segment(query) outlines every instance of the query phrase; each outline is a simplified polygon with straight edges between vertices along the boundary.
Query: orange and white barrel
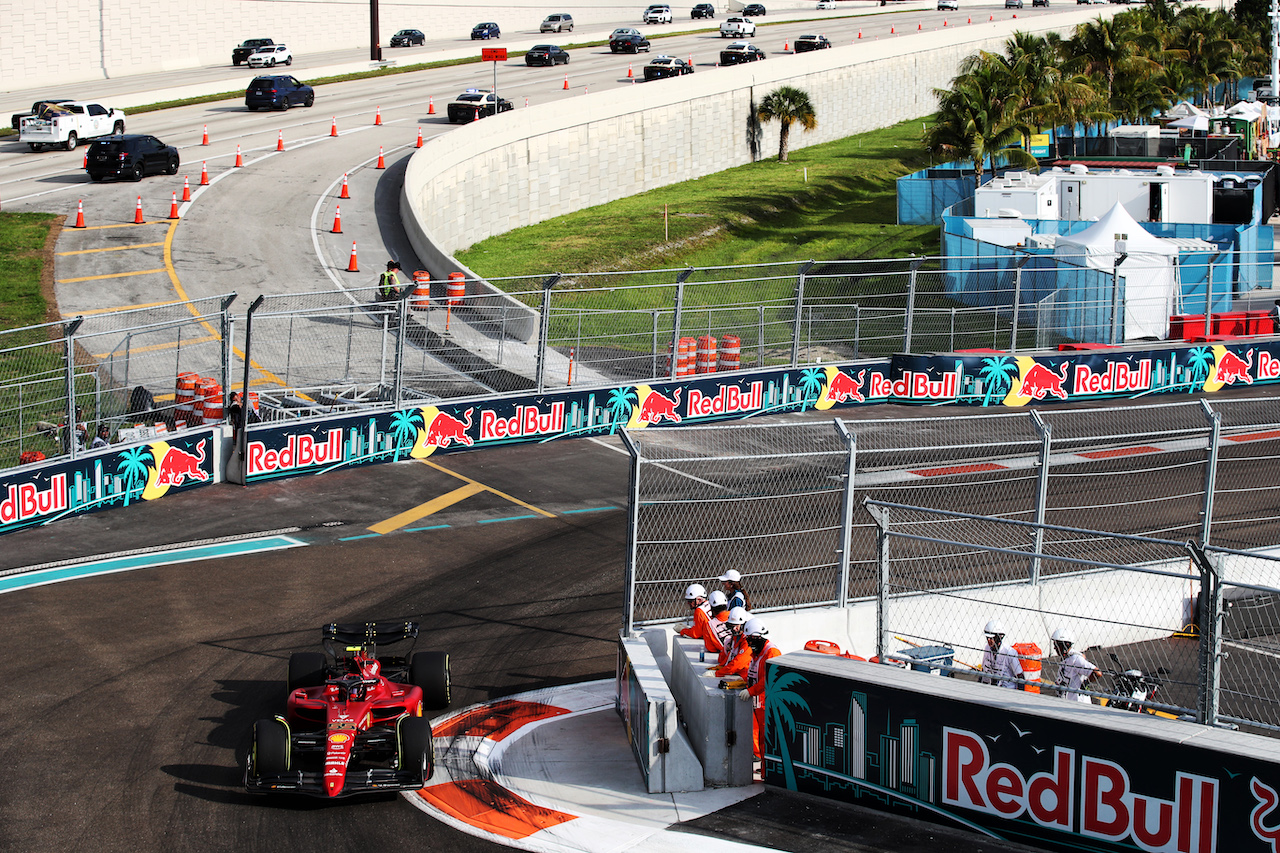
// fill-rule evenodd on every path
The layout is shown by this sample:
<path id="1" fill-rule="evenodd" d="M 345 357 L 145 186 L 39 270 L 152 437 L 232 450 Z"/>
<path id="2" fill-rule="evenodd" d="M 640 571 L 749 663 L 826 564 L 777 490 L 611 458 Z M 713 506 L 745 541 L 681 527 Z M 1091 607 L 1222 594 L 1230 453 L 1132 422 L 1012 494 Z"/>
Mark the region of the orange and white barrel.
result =
<path id="1" fill-rule="evenodd" d="M 175 420 L 191 422 L 193 414 L 197 383 L 200 377 L 195 372 L 180 372 L 177 376 L 175 399 Z"/>
<path id="2" fill-rule="evenodd" d="M 412 310 L 430 310 L 430 273 L 424 270 L 414 271 L 413 277 L 415 287 L 409 302 Z"/>
<path id="3" fill-rule="evenodd" d="M 716 337 L 709 335 L 702 335 L 697 340 L 696 369 L 697 374 L 708 374 L 716 371 Z"/>
<path id="4" fill-rule="evenodd" d="M 202 419 L 205 424 L 219 423 L 223 420 L 224 412 L 223 389 L 217 381 L 212 379 L 207 379 L 204 386 Z"/>
<path id="5" fill-rule="evenodd" d="M 248 395 L 249 410 L 255 413 L 260 413 L 260 396 L 258 392 L 250 391 Z"/>
<path id="6" fill-rule="evenodd" d="M 448 279 L 446 295 L 449 307 L 457 307 L 463 305 L 465 297 L 466 289 L 465 277 L 463 273 L 459 272 L 451 272 Z"/>
<path id="7" fill-rule="evenodd" d="M 1042 664 L 1042 651 L 1036 643 L 1015 643 L 1012 647 L 1019 655 L 1026 683 L 1024 688 L 1026 692 L 1039 693 L 1040 687 Z"/>
<path id="8" fill-rule="evenodd" d="M 679 339 L 677 351 L 677 377 L 686 377 L 694 375 L 695 367 L 696 340 L 691 337 L 683 337 Z"/>
<path id="9" fill-rule="evenodd" d="M 717 371 L 731 371 L 740 369 L 741 340 L 737 335 L 723 335 L 720 341 L 717 362 Z"/>

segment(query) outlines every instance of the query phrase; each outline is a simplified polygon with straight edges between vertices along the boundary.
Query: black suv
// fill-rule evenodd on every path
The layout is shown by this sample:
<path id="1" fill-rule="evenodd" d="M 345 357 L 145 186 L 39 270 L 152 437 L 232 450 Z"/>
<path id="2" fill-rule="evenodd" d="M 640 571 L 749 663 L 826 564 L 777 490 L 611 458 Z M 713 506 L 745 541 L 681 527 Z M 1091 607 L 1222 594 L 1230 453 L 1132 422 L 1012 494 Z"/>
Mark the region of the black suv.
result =
<path id="1" fill-rule="evenodd" d="M 641 34 L 619 34 L 610 39 L 609 45 L 612 53 L 637 53 L 641 51 L 650 52 L 650 41 Z"/>
<path id="2" fill-rule="evenodd" d="M 714 6 L 710 3 L 698 3 L 691 9 L 691 19 L 715 19 Z"/>
<path id="3" fill-rule="evenodd" d="M 247 62 L 249 56 L 255 52 L 258 48 L 274 44 L 273 40 L 269 38 L 256 38 L 246 40 L 233 49 L 232 58 L 233 66 L 237 66 L 243 62 Z"/>
<path id="4" fill-rule="evenodd" d="M 766 10 L 765 6 L 759 3 L 749 3 L 744 8 L 741 14 L 745 17 L 759 17 L 766 16 Z"/>
<path id="5" fill-rule="evenodd" d="M 92 181 L 100 181 L 107 177 L 126 178 L 137 182 L 148 174 L 160 174 L 175 175 L 178 171 L 180 162 L 178 150 L 149 135 L 129 134 L 103 137 L 92 142 L 86 154 L 86 170 Z"/>
<path id="6" fill-rule="evenodd" d="M 289 75 L 263 75 L 253 79 L 245 91 L 245 106 L 252 111 L 260 108 L 272 108 L 285 110 L 294 105 L 310 107 L 314 104 L 314 89 Z"/>

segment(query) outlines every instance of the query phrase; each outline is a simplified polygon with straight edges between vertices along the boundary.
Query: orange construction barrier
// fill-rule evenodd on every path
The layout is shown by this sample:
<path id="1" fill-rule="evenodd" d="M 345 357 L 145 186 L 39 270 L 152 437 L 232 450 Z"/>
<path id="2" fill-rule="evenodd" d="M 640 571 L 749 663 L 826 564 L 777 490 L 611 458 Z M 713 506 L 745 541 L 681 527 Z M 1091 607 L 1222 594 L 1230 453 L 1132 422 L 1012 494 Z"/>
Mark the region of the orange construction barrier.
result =
<path id="1" fill-rule="evenodd" d="M 465 276 L 463 272 L 450 272 L 446 293 L 448 306 L 453 307 L 462 306 L 464 302 L 466 289 Z"/>
<path id="2" fill-rule="evenodd" d="M 677 350 L 677 377 L 686 377 L 694 375 L 695 369 L 696 340 L 691 337 L 683 337 L 679 339 Z"/>
<path id="3" fill-rule="evenodd" d="M 1016 643 L 1011 646 L 1019 654 L 1026 682 L 1024 688 L 1026 692 L 1039 693 L 1040 687 L 1042 664 L 1042 651 L 1036 643 Z"/>
<path id="4" fill-rule="evenodd" d="M 841 650 L 839 645 L 831 641 L 821 640 L 810 640 L 805 643 L 804 650 L 826 654 L 841 655 Z"/>
<path id="5" fill-rule="evenodd" d="M 717 371 L 731 371 L 740 369 L 740 362 L 741 342 L 739 337 L 735 335 L 725 335 L 721 338 L 718 352 Z"/>
<path id="6" fill-rule="evenodd" d="M 716 337 L 709 335 L 704 335 L 697 338 L 696 371 L 699 375 L 716 372 Z"/>
<path id="7" fill-rule="evenodd" d="M 184 423 L 189 423 L 193 421 L 194 401 L 197 383 L 200 377 L 195 372 L 180 372 L 177 376 L 175 395 L 175 421 L 180 421 Z"/>
<path id="8" fill-rule="evenodd" d="M 223 389 L 217 381 L 210 378 L 204 380 L 203 413 L 203 423 L 208 424 L 220 423 L 223 419 L 224 412 Z"/>
<path id="9" fill-rule="evenodd" d="M 415 286 L 410 299 L 410 308 L 416 310 L 427 310 L 431 309 L 430 296 L 430 273 L 424 270 L 414 271 L 413 277 Z"/>

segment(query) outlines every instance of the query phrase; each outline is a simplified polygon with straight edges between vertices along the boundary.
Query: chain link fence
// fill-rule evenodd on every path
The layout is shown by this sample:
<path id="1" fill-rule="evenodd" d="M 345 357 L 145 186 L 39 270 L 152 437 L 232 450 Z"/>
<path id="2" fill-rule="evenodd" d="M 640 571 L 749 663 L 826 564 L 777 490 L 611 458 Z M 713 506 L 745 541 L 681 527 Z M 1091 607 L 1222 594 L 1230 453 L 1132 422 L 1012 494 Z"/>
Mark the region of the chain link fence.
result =
<path id="1" fill-rule="evenodd" d="M 1011 624 L 1011 640 L 1034 642 L 1041 656 L 1050 652 L 1048 638 L 1057 627 L 1071 627 L 1084 644 L 1099 646 L 1100 667 L 1119 674 L 1134 668 L 1160 681 L 1148 704 L 1168 714 L 1205 714 L 1200 639 L 1203 575 L 1188 549 L 1206 547 L 1239 561 L 1258 560 L 1222 574 L 1226 613 L 1233 605 L 1272 613 L 1249 594 L 1280 588 L 1280 562 L 1239 549 L 1275 547 L 1280 489 L 1273 458 L 1280 446 L 1274 399 L 1257 399 L 971 416 L 654 430 L 623 434 L 633 460 L 625 629 L 675 622 L 688 616 L 682 593 L 690 582 L 710 586 L 728 567 L 742 571 L 756 612 L 897 598 L 912 616 L 885 622 L 890 655 L 919 644 L 950 647 L 961 670 L 980 664 L 983 623 L 996 616 Z M 1278 681 L 1267 663 L 1280 655 L 1253 654 L 1247 671 L 1221 666 L 1223 720 L 1280 728 L 1280 704 L 1256 711 L 1250 679 Z M 1256 635 L 1240 635 L 1228 617 L 1223 636 L 1264 646 L 1280 637 L 1280 611 Z M 887 577 L 882 532 L 890 521 L 902 535 L 888 552 L 894 573 Z M 885 507 L 880 521 L 862 506 Z"/>

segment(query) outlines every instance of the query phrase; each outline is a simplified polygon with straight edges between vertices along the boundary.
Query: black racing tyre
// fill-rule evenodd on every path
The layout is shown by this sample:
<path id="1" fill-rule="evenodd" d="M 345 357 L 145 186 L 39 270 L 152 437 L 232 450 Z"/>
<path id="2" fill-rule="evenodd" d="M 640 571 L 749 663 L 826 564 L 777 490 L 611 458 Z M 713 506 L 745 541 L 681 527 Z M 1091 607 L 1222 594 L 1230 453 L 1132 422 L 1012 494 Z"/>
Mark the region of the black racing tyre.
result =
<path id="1" fill-rule="evenodd" d="M 179 160 L 177 156 L 170 158 L 166 166 L 166 175 L 176 175 L 179 169 Z"/>
<path id="2" fill-rule="evenodd" d="M 290 742 L 288 730 L 280 721 L 273 719 L 263 719 L 255 723 L 252 753 L 250 758 L 251 776 L 259 778 L 288 772 L 290 768 Z"/>
<path id="3" fill-rule="evenodd" d="M 78 138 L 76 133 L 72 131 L 64 144 L 65 149 L 68 151 L 74 150 L 77 146 L 78 142 Z"/>
<path id="4" fill-rule="evenodd" d="M 448 654 L 444 652 L 417 652 L 410 657 L 409 678 L 410 682 L 422 689 L 424 706 L 432 711 L 447 708 L 450 702 L 450 678 Z"/>
<path id="5" fill-rule="evenodd" d="M 315 652 L 293 653 L 289 659 L 287 689 L 291 692 L 300 688 L 314 687 L 324 684 L 327 660 L 323 653 Z"/>
<path id="6" fill-rule="evenodd" d="M 420 778 L 422 785 L 432 778 L 434 767 L 434 757 L 433 734 L 430 722 L 426 717 L 407 716 L 400 719 L 398 727 L 399 750 L 397 758 L 398 770 L 414 772 L 415 781 Z"/>
<path id="7" fill-rule="evenodd" d="M 145 168 L 143 163 L 140 161 L 135 163 L 129 176 L 131 180 L 136 182 L 141 181 L 145 173 Z"/>
<path id="8" fill-rule="evenodd" d="M 304 106 L 309 108 L 313 106 L 314 102 L 314 94 L 308 94 L 304 101 Z"/>

